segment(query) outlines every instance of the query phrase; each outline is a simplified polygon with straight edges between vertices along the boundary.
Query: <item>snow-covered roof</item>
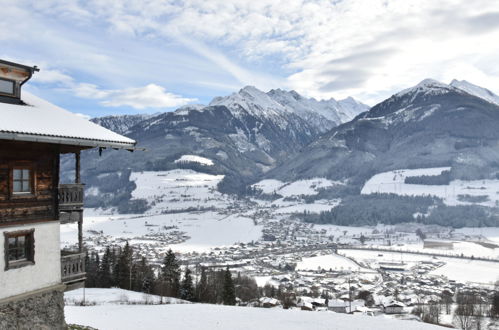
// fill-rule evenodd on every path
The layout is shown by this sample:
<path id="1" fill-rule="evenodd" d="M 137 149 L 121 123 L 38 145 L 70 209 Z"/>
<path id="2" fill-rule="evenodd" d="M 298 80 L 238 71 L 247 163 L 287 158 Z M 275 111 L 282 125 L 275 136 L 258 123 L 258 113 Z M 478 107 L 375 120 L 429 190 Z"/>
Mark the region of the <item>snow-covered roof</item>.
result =
<path id="1" fill-rule="evenodd" d="M 87 147 L 104 147 L 130 149 L 134 149 L 135 141 L 104 128 L 68 111 L 54 105 L 27 92 L 23 92 L 22 99 L 27 105 L 0 103 L 0 139 L 37 142 L 53 143 L 67 145 L 73 145 Z"/>

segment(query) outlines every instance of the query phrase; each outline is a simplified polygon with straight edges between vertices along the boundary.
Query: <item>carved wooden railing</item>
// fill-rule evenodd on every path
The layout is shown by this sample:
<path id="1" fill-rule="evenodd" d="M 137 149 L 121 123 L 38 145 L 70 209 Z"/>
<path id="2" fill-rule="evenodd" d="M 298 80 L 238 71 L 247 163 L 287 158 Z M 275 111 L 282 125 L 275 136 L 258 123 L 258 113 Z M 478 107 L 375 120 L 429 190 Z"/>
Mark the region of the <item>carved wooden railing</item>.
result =
<path id="1" fill-rule="evenodd" d="M 84 192 L 84 184 L 60 184 L 58 193 L 59 197 L 59 210 L 64 212 L 65 211 L 77 211 L 82 210 L 83 206 Z"/>
<path id="2" fill-rule="evenodd" d="M 86 277 L 85 268 L 85 253 L 73 253 L 62 251 L 61 254 L 61 272 L 62 282 L 66 284 L 82 281 L 84 281 Z"/>

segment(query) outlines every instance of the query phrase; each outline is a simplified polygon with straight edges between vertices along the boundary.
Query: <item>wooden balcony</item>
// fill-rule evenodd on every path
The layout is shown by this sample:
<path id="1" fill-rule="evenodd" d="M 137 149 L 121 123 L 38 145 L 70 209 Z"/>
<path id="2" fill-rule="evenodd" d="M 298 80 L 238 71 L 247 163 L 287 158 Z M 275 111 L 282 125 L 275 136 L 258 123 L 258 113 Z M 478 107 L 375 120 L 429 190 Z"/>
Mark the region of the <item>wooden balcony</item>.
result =
<path id="1" fill-rule="evenodd" d="M 59 211 L 63 212 L 80 211 L 83 209 L 84 189 L 84 184 L 61 184 L 58 191 L 59 199 Z"/>
<path id="2" fill-rule="evenodd" d="M 85 253 L 71 252 L 65 251 L 61 251 L 61 275 L 62 283 L 66 284 L 67 287 L 66 290 L 67 291 L 83 287 L 86 278 L 85 265 Z"/>

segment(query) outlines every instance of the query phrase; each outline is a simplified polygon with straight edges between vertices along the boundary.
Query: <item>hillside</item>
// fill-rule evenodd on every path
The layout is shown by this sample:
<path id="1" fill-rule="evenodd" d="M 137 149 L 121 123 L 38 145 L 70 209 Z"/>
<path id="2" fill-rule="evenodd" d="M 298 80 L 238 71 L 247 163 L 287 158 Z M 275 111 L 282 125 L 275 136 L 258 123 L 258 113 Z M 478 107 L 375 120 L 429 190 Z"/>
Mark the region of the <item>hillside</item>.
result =
<path id="1" fill-rule="evenodd" d="M 109 153 L 104 151 L 101 157 L 95 157 L 96 151 L 84 152 L 82 156 L 82 174 L 89 190 L 98 191 L 98 202 L 92 199 L 87 200 L 87 206 L 116 206 L 130 198 L 130 194 L 134 187 L 129 180 L 130 171 L 159 171 L 185 167 L 213 174 L 222 174 L 226 176 L 220 188 L 223 192 L 238 193 L 244 192 L 247 183 L 276 166 L 329 129 L 351 119 L 361 112 L 367 110 L 366 106 L 350 98 L 340 101 L 318 101 L 306 98 L 293 91 L 273 90 L 266 93 L 248 85 L 238 92 L 225 97 L 217 97 L 207 106 L 195 105 L 182 107 L 175 111 L 148 116 L 143 115 L 106 117 L 93 119 L 98 124 L 126 135 L 138 141 L 140 146 L 148 151 L 131 153 L 124 151 Z M 213 164 L 207 167 L 195 162 L 185 161 L 177 162 L 184 155 L 202 156 L 212 160 Z M 68 157 L 62 161 L 63 179 L 69 181 L 73 167 L 72 160 Z"/>
<path id="2" fill-rule="evenodd" d="M 358 116 L 352 121 L 336 127 L 302 149 L 300 153 L 288 160 L 281 166 L 267 173 L 266 177 L 284 180 L 293 180 L 314 177 L 324 177 L 335 180 L 346 180 L 359 187 L 374 174 L 391 170 L 448 166 L 452 167 L 451 174 L 452 179 L 477 179 L 494 178 L 498 170 L 499 158 L 499 106 L 461 89 L 431 80 L 425 80 L 414 87 L 403 91 L 376 105 L 369 111 Z"/>
<path id="3" fill-rule="evenodd" d="M 331 312 L 311 312 L 296 310 L 270 309 L 201 304 L 136 305 L 118 304 L 109 304 L 90 306 L 65 306 L 66 323 L 90 326 L 102 330 L 151 329 L 202 330 L 248 330 L 261 329 L 290 330 L 307 329 L 328 330 L 332 329 L 353 330 L 364 329 L 381 330 L 402 329 L 411 330 L 442 329 L 439 327 L 414 321 L 407 321 L 390 319 L 383 316 L 375 317 L 339 314 Z"/>

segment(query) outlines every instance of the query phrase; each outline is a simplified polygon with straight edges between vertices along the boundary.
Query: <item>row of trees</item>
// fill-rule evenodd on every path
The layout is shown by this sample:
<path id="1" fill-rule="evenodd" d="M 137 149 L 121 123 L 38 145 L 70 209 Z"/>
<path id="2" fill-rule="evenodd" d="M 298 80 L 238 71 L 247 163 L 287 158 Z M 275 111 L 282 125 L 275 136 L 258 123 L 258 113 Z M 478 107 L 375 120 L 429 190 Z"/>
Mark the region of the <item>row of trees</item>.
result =
<path id="1" fill-rule="evenodd" d="M 450 171 L 442 171 L 440 175 L 433 175 L 409 176 L 405 178 L 404 183 L 409 184 L 433 185 L 447 185 L 450 183 L 451 179 L 451 175 Z"/>
<path id="2" fill-rule="evenodd" d="M 192 269 L 188 267 L 181 267 L 175 254 L 170 249 L 166 254 L 161 265 L 157 266 L 150 265 L 145 257 L 137 256 L 127 242 L 124 247 L 107 247 L 102 257 L 95 251 L 87 255 L 85 260 L 87 274 L 86 287 L 96 287 L 107 288 L 114 287 L 163 296 L 173 297 L 195 302 L 234 305 L 237 297 L 243 301 L 247 301 L 259 297 L 258 286 L 253 278 L 239 274 L 234 278 L 229 268 L 218 270 L 210 270 L 203 267 L 195 267 L 196 274 L 192 274 Z"/>
<path id="3" fill-rule="evenodd" d="M 307 212 L 296 215 L 307 222 L 325 224 L 330 224 L 352 226 L 375 225 L 379 223 L 392 224 L 412 222 L 450 226 L 455 228 L 489 226 L 499 226 L 499 209 L 475 205 L 462 205 L 452 206 L 444 205 L 441 199 L 430 196 L 401 196 L 393 194 L 372 194 L 368 195 L 349 196 L 343 199 L 340 205 L 328 211 L 324 211 L 319 214 Z M 414 217 L 415 213 L 419 215 Z"/>

